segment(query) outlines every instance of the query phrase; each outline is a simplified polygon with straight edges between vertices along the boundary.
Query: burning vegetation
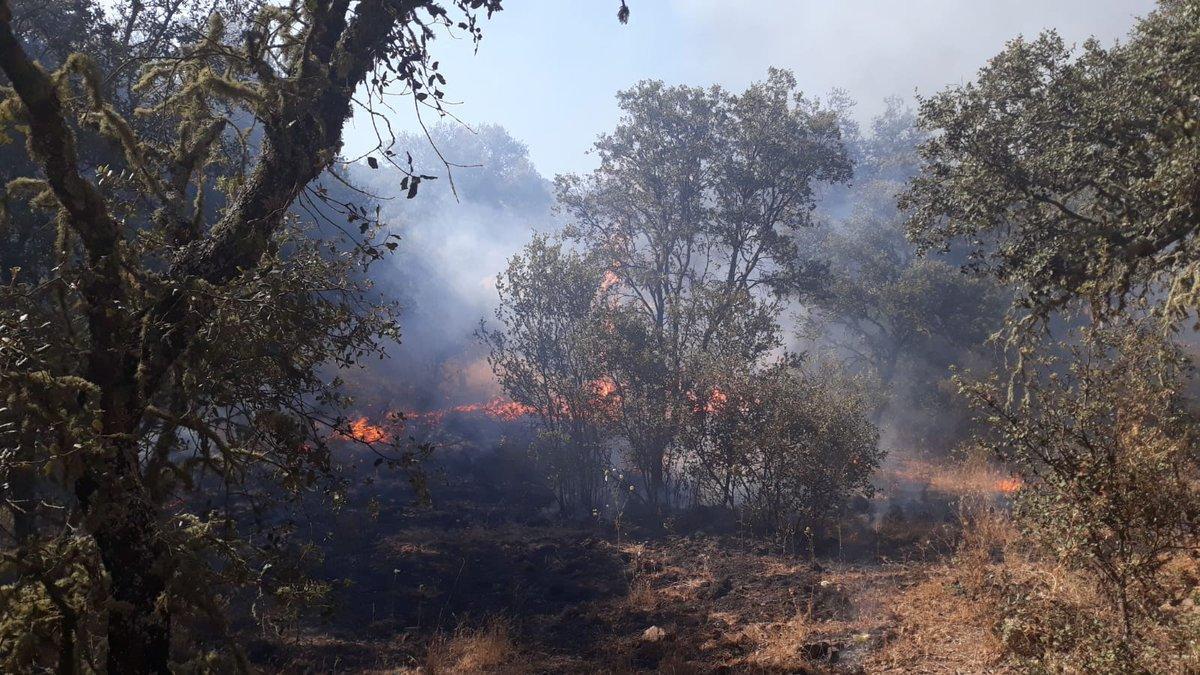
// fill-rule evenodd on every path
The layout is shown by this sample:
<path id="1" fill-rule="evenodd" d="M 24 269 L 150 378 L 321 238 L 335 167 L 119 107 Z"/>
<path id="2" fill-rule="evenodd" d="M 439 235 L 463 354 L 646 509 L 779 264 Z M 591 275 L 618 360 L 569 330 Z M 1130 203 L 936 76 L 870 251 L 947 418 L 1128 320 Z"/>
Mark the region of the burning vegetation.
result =
<path id="1" fill-rule="evenodd" d="M 892 98 L 865 130 L 846 95 L 809 96 L 791 71 L 773 68 L 741 90 L 644 80 L 616 95 L 620 118 L 594 142 L 591 170 L 546 179 L 503 127 L 453 124 L 436 36 L 468 36 L 476 44 L 501 0 L 182 4 L 173 0 L 0 0 L 0 672 L 84 673 L 243 672 L 1200 672 L 1200 428 L 1193 361 L 1200 299 L 1200 2 L 1164 0 L 1120 42 L 1068 45 L 1054 32 L 1011 41 L 971 81 L 909 104 Z M 390 135 L 395 94 L 446 120 L 403 138 Z M 359 108 L 379 136 L 359 161 L 342 157 L 343 128 Z M 613 1 L 624 25 L 640 3 Z"/>

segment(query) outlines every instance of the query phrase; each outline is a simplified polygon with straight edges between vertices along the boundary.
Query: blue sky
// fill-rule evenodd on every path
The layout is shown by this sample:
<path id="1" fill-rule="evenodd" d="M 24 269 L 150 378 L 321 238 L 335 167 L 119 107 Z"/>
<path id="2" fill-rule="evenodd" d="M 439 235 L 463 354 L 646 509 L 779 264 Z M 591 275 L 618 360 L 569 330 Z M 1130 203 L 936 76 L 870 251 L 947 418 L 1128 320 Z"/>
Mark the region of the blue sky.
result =
<path id="1" fill-rule="evenodd" d="M 615 18 L 619 0 L 506 0 L 505 9 L 484 25 L 485 36 L 477 55 L 468 40 L 440 39 L 435 49 L 449 83 L 447 97 L 460 102 L 454 112 L 469 124 L 499 123 L 528 145 L 533 162 L 544 175 L 590 169 L 594 160 L 586 154 L 597 134 L 612 128 L 620 115 L 613 94 L 643 78 L 695 85 L 721 84 L 735 90 L 763 76 L 770 65 L 793 69 L 806 93 L 821 95 L 836 87 L 846 90 L 859 103 L 857 115 L 864 122 L 879 110 L 885 96 L 931 93 L 948 84 L 964 82 L 1010 38 L 1052 27 L 1074 43 L 1093 35 L 1108 43 L 1126 33 L 1136 18 L 1153 8 L 1149 0 L 628 0 L 631 22 L 623 27 Z M 370 132 L 360 124 L 347 128 L 347 155 L 365 147 Z M 403 106 L 392 120 L 397 129 L 416 130 L 416 121 Z M 473 158 L 450 158 L 469 164 Z"/>

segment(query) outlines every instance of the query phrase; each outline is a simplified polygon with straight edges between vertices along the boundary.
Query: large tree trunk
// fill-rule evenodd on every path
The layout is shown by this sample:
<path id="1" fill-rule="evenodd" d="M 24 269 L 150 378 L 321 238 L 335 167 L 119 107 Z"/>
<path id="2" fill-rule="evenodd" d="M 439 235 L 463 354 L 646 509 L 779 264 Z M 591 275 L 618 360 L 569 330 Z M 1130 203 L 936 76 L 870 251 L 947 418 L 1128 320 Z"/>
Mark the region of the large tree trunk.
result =
<path id="1" fill-rule="evenodd" d="M 109 612 L 107 666 L 109 674 L 169 673 L 170 615 L 162 598 L 171 566 L 166 543 L 159 534 L 153 505 L 139 478 L 131 448 L 121 446 L 114 454 L 114 459 L 105 475 L 106 483 L 100 483 L 95 475 L 87 475 L 78 482 L 76 490 L 99 550 L 103 565 L 110 578 L 110 591 L 113 604 Z"/>
<path id="2" fill-rule="evenodd" d="M 159 570 L 164 560 L 146 529 L 128 524 L 97 536 L 105 566 L 111 577 L 112 596 L 116 603 L 109 616 L 107 665 L 109 673 L 169 673 L 170 615 L 165 608 L 159 609 L 159 599 L 165 589 L 165 577 Z"/>

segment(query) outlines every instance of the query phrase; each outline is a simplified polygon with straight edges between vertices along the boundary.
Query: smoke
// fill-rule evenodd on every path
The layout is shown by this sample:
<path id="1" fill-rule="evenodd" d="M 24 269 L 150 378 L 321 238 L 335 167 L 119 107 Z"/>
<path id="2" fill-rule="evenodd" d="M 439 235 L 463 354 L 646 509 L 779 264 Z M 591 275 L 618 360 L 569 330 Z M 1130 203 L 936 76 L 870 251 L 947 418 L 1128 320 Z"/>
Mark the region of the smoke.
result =
<path id="1" fill-rule="evenodd" d="M 431 138 L 404 136 L 397 146 L 411 149 L 417 172 L 441 177 L 423 183 L 416 199 L 404 199 L 399 185 L 403 174 L 396 168 L 355 165 L 350 179 L 380 197 L 381 217 L 401 240 L 397 253 L 372 270 L 379 292 L 400 302 L 403 339 L 388 350 L 391 358 L 359 373 L 350 383 L 359 412 L 381 420 L 388 412 L 425 413 L 434 411 L 487 414 L 503 394 L 474 334 L 481 319 L 489 319 L 497 301 L 495 278 L 535 231 L 558 230 L 551 184 L 532 165 L 526 147 L 500 126 L 489 125 L 473 130 L 457 123 L 432 127 Z M 850 123 L 845 139 L 857 169 L 852 185 L 824 187 L 812 236 L 801 237 L 808 254 L 845 273 L 866 260 L 898 260 L 895 275 L 905 275 L 912 253 L 903 237 L 902 216 L 896 209 L 894 195 L 917 168 L 913 111 L 901 100 L 892 100 L 864 133 Z M 876 416 L 885 448 L 908 457 L 943 455 L 969 433 L 970 419 L 958 403 L 949 381 L 949 366 L 986 368 L 986 359 L 970 347 L 925 334 L 924 326 L 911 326 L 893 336 L 871 335 L 875 350 L 902 352 L 877 390 Z M 854 364 L 854 353 L 839 346 L 858 339 L 834 323 L 815 335 L 801 330 L 806 308 L 795 302 L 785 316 L 794 320 L 785 327 L 789 348 L 820 358 L 822 353 L 872 377 L 880 375 L 868 364 Z M 906 299 L 883 296 L 865 319 L 889 323 L 893 311 L 902 317 L 931 310 L 928 303 L 892 305 Z M 943 280 L 946 293 L 957 288 L 953 280 Z M 904 341 L 904 346 L 881 343 L 881 339 Z"/>
<path id="2" fill-rule="evenodd" d="M 1094 35 L 1104 43 L 1123 36 L 1137 17 L 1154 9 L 1154 0 L 1017 0 L 987 1 L 935 0 L 831 2 L 812 0 L 762 0 L 736 8 L 721 0 L 675 0 L 671 3 L 689 37 L 706 46 L 692 67 L 705 71 L 709 79 L 733 86 L 757 77 L 767 64 L 791 68 L 800 74 L 802 88 L 814 93 L 842 87 L 865 104 L 859 111 L 864 122 L 883 111 L 880 103 L 890 96 L 929 95 L 947 85 L 966 80 L 1009 40 L 1021 35 L 1031 37 L 1051 27 L 1076 44 Z"/>
<path id="3" fill-rule="evenodd" d="M 855 114 L 864 124 L 883 110 L 885 96 L 930 95 L 946 86 L 967 81 L 1012 38 L 1056 27 L 1068 42 L 1079 43 L 1093 34 L 1104 43 L 1125 35 L 1137 17 L 1153 9 L 1155 0 L 854 0 L 758 0 L 734 3 L 727 0 L 641 0 L 630 4 L 632 15 L 627 26 L 615 20 L 615 2 L 564 2 L 560 0 L 527 0 L 509 4 L 483 27 L 485 36 L 477 54 L 470 40 L 446 41 L 438 46 L 449 97 L 462 102 L 458 115 L 497 122 L 525 141 L 543 174 L 592 169 L 596 156 L 585 154 L 596 135 L 611 129 L 621 115 L 613 93 L 646 78 L 684 84 L 716 83 L 735 91 L 762 77 L 770 65 L 793 70 L 805 92 L 818 95 L 839 87 L 864 104 Z M 375 145 L 373 126 L 364 115 L 347 129 L 349 146 L 360 151 Z M 394 127 L 420 130 L 415 118 L 402 110 L 388 117 Z"/>
<path id="4" fill-rule="evenodd" d="M 414 136 L 400 137 L 397 147 L 410 149 L 416 171 L 439 178 L 423 182 L 415 199 L 405 199 L 399 187 L 403 175 L 399 170 L 382 165 L 375 171 L 362 164 L 352 168 L 352 180 L 380 198 L 381 217 L 392 233 L 402 237 L 397 252 L 371 271 L 378 290 L 400 302 L 402 339 L 388 350 L 391 358 L 371 368 L 352 383 L 358 399 L 369 408 L 416 411 L 438 410 L 488 401 L 501 394 L 474 334 L 480 320 L 490 316 L 497 300 L 495 280 L 508 258 L 527 242 L 533 231 L 555 229 L 551 185 L 530 163 L 526 148 L 499 126 L 488 125 L 473 129 L 457 123 L 432 127 L 430 139 Z M 438 154 L 451 164 L 448 169 Z"/>

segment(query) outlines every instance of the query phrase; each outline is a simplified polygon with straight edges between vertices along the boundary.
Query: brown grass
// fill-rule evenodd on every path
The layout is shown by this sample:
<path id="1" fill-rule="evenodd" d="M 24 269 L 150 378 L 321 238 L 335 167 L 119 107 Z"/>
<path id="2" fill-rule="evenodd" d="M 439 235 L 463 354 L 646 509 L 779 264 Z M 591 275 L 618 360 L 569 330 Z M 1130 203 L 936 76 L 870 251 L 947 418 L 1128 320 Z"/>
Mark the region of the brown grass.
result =
<path id="1" fill-rule="evenodd" d="M 882 642 L 863 661 L 868 672 L 891 673 L 999 673 L 1016 672 L 1007 664 L 1004 646 L 994 630 L 997 621 L 986 601 L 981 603 L 977 591 L 986 587 L 994 568 L 1012 558 L 1021 536 L 1006 511 L 996 502 L 997 486 L 1004 476 L 976 453 L 960 463 L 931 469 L 926 477 L 935 489 L 958 496 L 961 527 L 957 553 L 951 562 L 926 566 L 917 577 L 907 580 L 896 579 L 876 596 L 874 611 L 887 616 L 891 627 L 882 637 Z"/>
<path id="2" fill-rule="evenodd" d="M 748 625 L 742 631 L 742 637 L 755 646 L 754 650 L 744 659 L 744 665 L 752 668 L 782 670 L 802 670 L 808 662 L 803 650 L 813 633 L 811 622 L 808 617 L 797 615 L 790 620 L 782 623 Z"/>
<path id="3" fill-rule="evenodd" d="M 655 592 L 647 578 L 640 576 L 634 578 L 629 585 L 629 590 L 626 598 L 626 602 L 629 608 L 636 611 L 647 612 L 653 610 L 657 603 L 657 598 Z"/>
<path id="4" fill-rule="evenodd" d="M 1020 490 L 1023 482 L 989 460 L 986 451 L 977 447 L 967 447 L 964 452 L 961 460 L 948 463 L 931 461 L 914 457 L 898 457 L 880 472 L 879 478 L 885 482 L 900 481 L 927 486 L 934 491 L 954 497 L 993 497 L 1003 494 L 1012 494 Z"/>
<path id="5" fill-rule="evenodd" d="M 510 637 L 508 625 L 503 620 L 493 619 L 481 628 L 473 629 L 462 627 L 449 636 L 440 636 L 430 643 L 425 660 L 423 671 L 432 675 L 468 673 L 518 672 L 512 663 L 516 650 Z"/>
<path id="6" fill-rule="evenodd" d="M 866 671 L 874 673 L 999 673 L 1016 672 L 1003 665 L 1003 647 L 991 631 L 992 622 L 983 609 L 956 590 L 954 571 L 947 567 L 938 570 L 926 578 L 888 598 L 884 610 L 893 617 L 897 626 L 894 634 L 887 636 L 879 649 L 866 658 Z"/>
<path id="7" fill-rule="evenodd" d="M 933 569 L 925 580 L 895 595 L 888 604 L 898 632 L 866 662 L 868 672 L 1013 672 L 1030 668 L 1067 673 L 1110 671 L 1115 663 L 1110 656 L 1119 621 L 1096 580 L 1085 571 L 1045 557 L 1022 534 L 1006 508 L 998 506 L 986 465 L 966 463 L 942 474 L 962 476 L 959 493 L 960 538 L 956 554 L 948 564 Z M 1144 623 L 1139 632 L 1138 661 L 1155 672 L 1199 672 L 1200 656 L 1187 627 L 1200 625 L 1186 599 L 1159 610 L 1183 620 Z M 1194 593 L 1200 572 L 1191 556 L 1178 556 L 1163 575 L 1171 597 L 1184 598 Z"/>

